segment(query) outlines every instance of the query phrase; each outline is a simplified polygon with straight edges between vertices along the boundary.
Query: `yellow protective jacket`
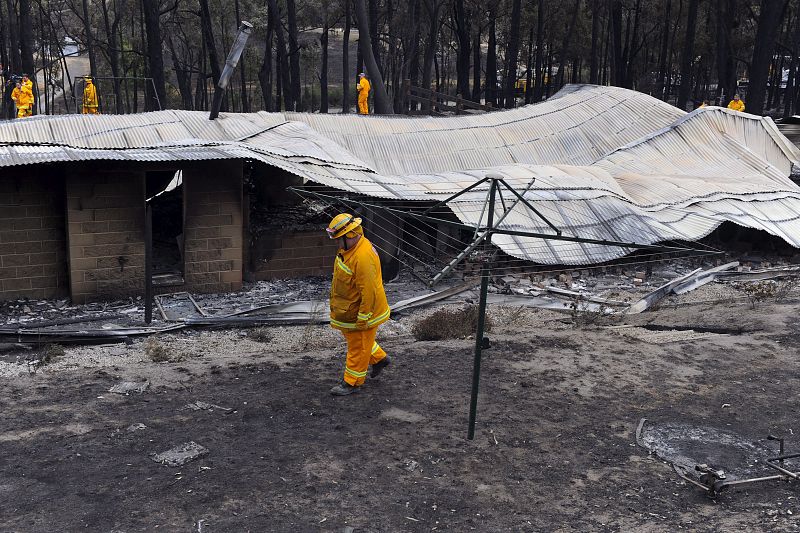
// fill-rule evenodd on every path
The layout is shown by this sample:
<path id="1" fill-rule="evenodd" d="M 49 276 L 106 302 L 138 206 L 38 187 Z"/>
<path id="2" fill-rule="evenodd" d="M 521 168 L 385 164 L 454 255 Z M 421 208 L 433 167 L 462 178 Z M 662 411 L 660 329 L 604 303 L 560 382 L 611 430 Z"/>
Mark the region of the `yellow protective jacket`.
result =
<path id="1" fill-rule="evenodd" d="M 339 249 L 334 265 L 333 279 L 330 300 L 330 327 L 344 331 L 366 330 L 376 327 L 389 319 L 390 311 L 383 286 L 380 259 L 375 249 L 368 239 L 362 235 L 354 247 L 347 250 Z"/>
<path id="2" fill-rule="evenodd" d="M 740 99 L 737 104 L 736 100 L 731 100 L 728 105 L 727 108 L 735 111 L 744 112 L 745 110 L 745 105 L 744 101 Z"/>
<path id="3" fill-rule="evenodd" d="M 366 100 L 368 96 L 369 92 L 371 88 L 370 82 L 365 78 L 361 78 L 357 84 L 358 94 L 358 100 Z"/>
<path id="4" fill-rule="evenodd" d="M 12 93 L 11 97 L 14 101 L 17 107 L 17 108 L 28 109 L 32 107 L 34 100 L 33 94 L 28 86 L 22 83 L 19 88 L 15 88 Z"/>
<path id="5" fill-rule="evenodd" d="M 87 83 L 84 88 L 83 95 L 83 108 L 98 108 L 98 103 L 96 89 L 95 84 Z"/>

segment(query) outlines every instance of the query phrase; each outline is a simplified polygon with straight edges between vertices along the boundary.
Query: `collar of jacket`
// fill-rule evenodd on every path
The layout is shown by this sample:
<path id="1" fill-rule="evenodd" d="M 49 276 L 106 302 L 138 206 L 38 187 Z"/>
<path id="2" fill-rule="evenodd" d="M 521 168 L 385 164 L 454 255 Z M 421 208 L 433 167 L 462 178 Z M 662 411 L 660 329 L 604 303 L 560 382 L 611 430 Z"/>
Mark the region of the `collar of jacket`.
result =
<path id="1" fill-rule="evenodd" d="M 356 244 L 352 247 L 346 250 L 342 248 L 339 249 L 338 254 L 342 256 L 345 261 L 355 254 L 355 251 L 364 245 L 366 238 L 363 234 Z"/>

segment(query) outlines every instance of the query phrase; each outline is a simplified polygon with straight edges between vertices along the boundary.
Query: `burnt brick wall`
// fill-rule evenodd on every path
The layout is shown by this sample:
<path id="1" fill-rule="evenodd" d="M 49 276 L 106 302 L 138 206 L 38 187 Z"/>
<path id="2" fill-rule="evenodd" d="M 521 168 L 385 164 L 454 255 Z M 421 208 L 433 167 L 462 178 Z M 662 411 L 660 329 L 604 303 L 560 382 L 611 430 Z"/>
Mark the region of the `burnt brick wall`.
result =
<path id="1" fill-rule="evenodd" d="M 242 289 L 243 239 L 243 210 L 242 163 L 236 160 L 203 163 L 202 169 L 185 169 L 183 173 L 185 212 L 184 232 L 185 260 L 185 278 L 186 290 L 197 292 L 226 292 Z"/>
<path id="2" fill-rule="evenodd" d="M 21 298 L 43 299 L 66 296 L 68 287 L 66 263 L 64 206 L 63 190 L 64 186 L 63 175 L 51 167 L 33 170 L 29 167 L 4 171 L 5 177 L 0 178 L 0 299 L 5 300 Z"/>
<path id="3" fill-rule="evenodd" d="M 139 295 L 143 292 L 144 280 L 144 228 L 145 172 L 117 171 L 100 172 L 85 170 L 76 170 L 68 174 L 66 186 L 67 198 L 67 215 L 69 263 L 71 295 L 74 303 Z"/>
<path id="4" fill-rule="evenodd" d="M 337 241 L 331 240 L 322 230 L 297 232 L 280 235 L 263 235 L 254 242 L 251 252 L 252 277 L 256 280 L 281 279 L 308 276 L 323 276 L 331 274 L 335 257 L 338 250 Z"/>

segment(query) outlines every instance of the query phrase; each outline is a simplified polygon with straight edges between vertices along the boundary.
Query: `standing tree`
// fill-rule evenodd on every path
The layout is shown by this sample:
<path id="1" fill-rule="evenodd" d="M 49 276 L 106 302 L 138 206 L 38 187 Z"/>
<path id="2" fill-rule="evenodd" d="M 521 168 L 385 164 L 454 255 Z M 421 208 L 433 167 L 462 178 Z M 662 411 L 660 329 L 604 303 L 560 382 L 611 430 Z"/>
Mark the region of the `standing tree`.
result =
<path id="1" fill-rule="evenodd" d="M 786 3 L 784 0 L 761 0 L 757 30 L 750 67 L 750 75 L 747 99 L 747 111 L 758 115 L 763 112 L 765 94 L 767 86 L 768 74 L 777 36 L 777 32 Z"/>
<path id="2" fill-rule="evenodd" d="M 389 98 L 385 88 L 382 76 L 375 59 L 371 44 L 368 16 L 364 0 L 355 0 L 355 12 L 359 33 L 359 48 L 363 57 L 366 68 L 369 75 L 374 96 L 374 103 L 375 111 L 380 114 L 393 114 L 392 102 Z"/>
<path id="3" fill-rule="evenodd" d="M 681 109 L 685 109 L 691 88 L 692 82 L 692 71 L 694 56 L 694 45 L 696 29 L 697 13 L 700 0 L 689 0 L 687 23 L 685 34 L 684 46 L 681 63 L 681 83 L 678 90 L 678 96 L 676 106 Z"/>
<path id="4" fill-rule="evenodd" d="M 155 90 L 155 95 L 161 108 L 166 107 L 166 85 L 163 59 L 161 33 L 159 19 L 160 15 L 159 8 L 159 4 L 157 0 L 142 0 L 144 15 L 144 19 L 147 36 L 147 62 L 149 74 L 152 79 Z M 153 108 L 149 104 L 148 109 Z M 147 101 L 152 104 L 151 99 Z M 150 88 L 148 85 L 148 93 Z"/>
<path id="5" fill-rule="evenodd" d="M 506 70 L 505 97 L 505 108 L 514 108 L 516 103 L 515 94 L 517 75 L 517 66 L 519 50 L 521 15 L 521 0 L 513 0 L 512 6 L 511 25 L 507 47 Z"/>

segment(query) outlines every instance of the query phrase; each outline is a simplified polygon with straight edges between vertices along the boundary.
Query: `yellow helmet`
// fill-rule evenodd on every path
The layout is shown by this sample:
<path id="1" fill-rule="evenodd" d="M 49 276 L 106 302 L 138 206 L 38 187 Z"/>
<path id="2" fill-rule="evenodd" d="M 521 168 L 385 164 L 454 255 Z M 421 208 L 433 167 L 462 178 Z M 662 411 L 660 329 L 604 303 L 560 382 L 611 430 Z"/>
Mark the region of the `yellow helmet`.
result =
<path id="1" fill-rule="evenodd" d="M 362 233 L 363 230 L 359 229 L 363 220 L 347 213 L 341 213 L 332 219 L 326 231 L 331 239 L 336 239 L 346 235 L 351 232 Z"/>

